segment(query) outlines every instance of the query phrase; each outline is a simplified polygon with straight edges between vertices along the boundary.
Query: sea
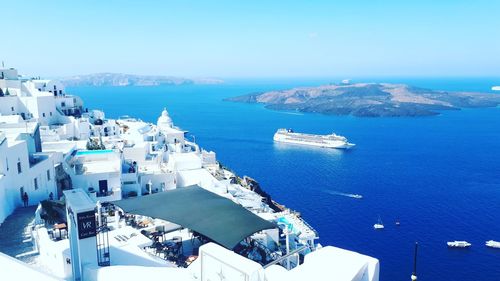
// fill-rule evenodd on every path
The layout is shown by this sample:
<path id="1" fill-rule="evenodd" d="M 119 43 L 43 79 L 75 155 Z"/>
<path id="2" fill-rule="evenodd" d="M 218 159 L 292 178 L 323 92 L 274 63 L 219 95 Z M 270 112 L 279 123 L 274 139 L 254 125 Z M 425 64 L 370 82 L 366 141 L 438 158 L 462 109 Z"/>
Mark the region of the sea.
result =
<path id="1" fill-rule="evenodd" d="M 483 244 L 488 240 L 500 240 L 500 108 L 490 108 L 443 111 L 438 116 L 380 118 L 340 116 L 269 110 L 262 105 L 228 102 L 223 98 L 258 92 L 339 82 L 340 79 L 323 78 L 319 79 L 232 79 L 218 85 L 194 85 L 139 87 L 74 87 L 66 90 L 82 97 L 87 108 L 104 110 L 108 119 L 128 115 L 150 122 L 155 122 L 165 106 L 175 124 L 190 132 L 188 136 L 202 147 L 216 152 L 218 160 L 241 176 L 247 175 L 257 180 L 275 200 L 299 212 L 319 233 L 319 242 L 323 245 L 332 245 L 375 257 L 380 260 L 380 281 L 409 280 L 412 272 L 415 241 L 419 244 L 417 271 L 419 280 L 445 281 L 478 280 L 500 280 L 500 249 L 489 249 Z M 406 83 L 414 86 L 446 91 L 477 91 L 492 94 L 491 87 L 500 84 L 500 78 L 358 78 L 353 82 L 379 82 Z M 345 136 L 357 146 L 347 151 L 273 143 L 273 135 L 278 128 L 292 128 L 296 131 L 318 134 L 336 133 Z M 465 240 L 473 244 L 470 249 L 448 249 L 446 241 Z M 380 218 L 386 229 L 375 231 L 372 226 Z M 361 194 L 363 199 L 351 198 L 348 194 Z"/>

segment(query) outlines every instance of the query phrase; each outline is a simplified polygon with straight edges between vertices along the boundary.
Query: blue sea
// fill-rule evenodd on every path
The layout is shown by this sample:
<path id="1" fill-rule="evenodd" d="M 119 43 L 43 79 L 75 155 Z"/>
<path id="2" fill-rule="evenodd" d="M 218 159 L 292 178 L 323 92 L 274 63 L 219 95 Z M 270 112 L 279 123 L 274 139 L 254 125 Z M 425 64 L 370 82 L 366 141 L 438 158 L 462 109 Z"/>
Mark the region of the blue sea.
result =
<path id="1" fill-rule="evenodd" d="M 216 151 L 218 160 L 239 174 L 252 176 L 279 202 L 299 212 L 320 233 L 320 243 L 344 248 L 379 258 L 381 267 L 380 277 L 383 281 L 409 280 L 412 270 L 414 242 L 419 241 L 418 280 L 500 280 L 500 250 L 485 248 L 485 240 L 500 240 L 500 108 L 470 109 L 443 112 L 439 116 L 410 118 L 361 118 L 349 116 L 332 116 L 268 110 L 261 105 L 224 102 L 224 98 L 255 92 L 288 88 L 296 86 L 310 86 L 339 81 L 335 79 L 278 79 L 274 80 L 230 80 L 221 85 L 196 85 L 149 87 L 78 87 L 67 90 L 82 97 L 87 107 L 104 110 L 109 118 L 129 115 L 155 123 L 163 107 L 167 108 L 175 124 L 188 131 L 204 149 Z M 335 132 L 345 136 L 357 146 L 349 151 L 311 148 L 273 143 L 272 135 L 280 127 L 293 128 L 297 131 L 321 134 Z M 492 85 L 500 85 L 500 78 L 450 79 L 401 78 L 397 79 L 367 78 L 354 81 L 403 82 L 416 86 L 442 90 L 459 90 L 489 92 Z M 473 244 L 470 249 L 447 249 L 446 242 L 452 240 L 467 240 Z M 386 227 L 381 231 L 373 231 L 373 224 L 377 222 L 379 215 Z M 342 196 L 337 193 L 363 194 L 362 200 Z M 394 225 L 399 219 L 401 226 Z"/>

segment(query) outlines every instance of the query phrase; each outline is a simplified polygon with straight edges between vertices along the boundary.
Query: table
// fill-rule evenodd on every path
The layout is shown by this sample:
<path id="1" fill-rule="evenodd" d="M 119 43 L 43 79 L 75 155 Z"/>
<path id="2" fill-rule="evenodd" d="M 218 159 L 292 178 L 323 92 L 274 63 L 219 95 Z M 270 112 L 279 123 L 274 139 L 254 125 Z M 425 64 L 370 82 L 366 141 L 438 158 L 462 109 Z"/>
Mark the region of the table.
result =
<path id="1" fill-rule="evenodd" d="M 60 223 L 58 224 L 54 224 L 53 229 L 54 227 L 54 238 L 60 240 L 58 239 L 62 239 L 61 230 L 67 230 L 67 225 L 64 223 Z M 57 233 L 58 235 L 55 234 Z"/>
<path id="2" fill-rule="evenodd" d="M 58 224 L 54 224 L 54 229 L 58 229 L 59 230 L 68 228 L 66 227 L 68 226 L 64 223 L 60 223 Z"/>

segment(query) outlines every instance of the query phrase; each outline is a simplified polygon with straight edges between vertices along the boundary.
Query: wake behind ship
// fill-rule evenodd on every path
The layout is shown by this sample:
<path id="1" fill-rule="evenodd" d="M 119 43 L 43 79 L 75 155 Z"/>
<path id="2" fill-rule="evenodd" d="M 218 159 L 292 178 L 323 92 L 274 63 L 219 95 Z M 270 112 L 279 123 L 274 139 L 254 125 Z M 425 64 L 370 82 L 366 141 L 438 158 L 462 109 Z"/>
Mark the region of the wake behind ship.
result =
<path id="1" fill-rule="evenodd" d="M 277 130 L 273 137 L 274 141 L 279 142 L 297 144 L 328 148 L 348 149 L 356 145 L 352 143 L 349 143 L 347 139 L 343 136 L 337 135 L 334 133 L 327 135 L 317 135 L 313 134 L 297 133 L 290 129 L 284 129 L 282 128 Z"/>

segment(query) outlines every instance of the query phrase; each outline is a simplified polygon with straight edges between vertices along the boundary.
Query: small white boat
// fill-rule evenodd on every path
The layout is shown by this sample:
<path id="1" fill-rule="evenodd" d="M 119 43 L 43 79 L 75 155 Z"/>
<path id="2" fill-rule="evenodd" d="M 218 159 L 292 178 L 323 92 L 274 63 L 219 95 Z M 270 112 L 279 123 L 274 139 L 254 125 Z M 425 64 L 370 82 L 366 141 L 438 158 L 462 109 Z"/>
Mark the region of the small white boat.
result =
<path id="1" fill-rule="evenodd" d="M 500 91 L 500 86 L 493 86 L 491 89 L 495 91 Z"/>
<path id="2" fill-rule="evenodd" d="M 471 246 L 471 243 L 470 243 L 466 241 L 453 241 L 451 242 L 447 242 L 448 247 L 455 248 L 467 248 Z"/>
<path id="3" fill-rule="evenodd" d="M 361 199 L 364 197 L 362 195 L 356 194 L 351 194 L 349 197 L 357 199 Z"/>
<path id="4" fill-rule="evenodd" d="M 377 223 L 373 225 L 373 227 L 375 230 L 379 230 L 384 229 L 384 226 L 380 217 L 379 215 L 378 221 Z"/>
<path id="5" fill-rule="evenodd" d="M 488 247 L 493 248 L 500 248 L 500 242 L 492 240 L 488 240 L 490 241 L 486 241 L 485 245 Z"/>

